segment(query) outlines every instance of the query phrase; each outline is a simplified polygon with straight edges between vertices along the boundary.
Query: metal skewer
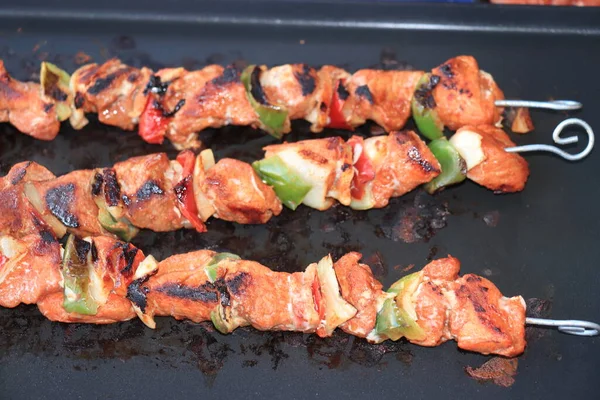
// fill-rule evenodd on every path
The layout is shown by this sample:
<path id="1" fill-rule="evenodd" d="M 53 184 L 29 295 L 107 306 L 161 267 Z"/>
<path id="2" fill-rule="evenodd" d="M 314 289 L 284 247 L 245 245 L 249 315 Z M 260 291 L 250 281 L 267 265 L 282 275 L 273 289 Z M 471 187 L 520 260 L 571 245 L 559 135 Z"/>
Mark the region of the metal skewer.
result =
<path id="1" fill-rule="evenodd" d="M 567 127 L 574 125 L 576 125 L 584 128 L 588 137 L 588 143 L 585 149 L 576 154 L 570 154 L 555 146 L 543 144 L 536 144 L 510 147 L 505 149 L 506 152 L 515 152 L 519 153 L 537 151 L 544 151 L 551 152 L 569 161 L 575 161 L 583 159 L 591 152 L 595 142 L 595 138 L 593 130 L 588 123 L 578 118 L 570 118 L 561 122 L 554 130 L 552 135 L 553 141 L 557 144 L 564 145 L 576 143 L 579 141 L 578 136 L 561 137 L 562 131 Z"/>
<path id="2" fill-rule="evenodd" d="M 516 100 L 496 100 L 494 104 L 498 107 L 516 107 L 535 108 L 555 110 L 564 111 L 571 111 L 580 109 L 583 107 L 582 103 L 576 101 L 568 100 L 540 101 Z"/>
<path id="3" fill-rule="evenodd" d="M 526 324 L 533 325 L 553 327 L 557 327 L 559 331 L 568 334 L 580 336 L 596 336 L 600 334 L 600 324 L 594 323 L 589 321 L 575 320 L 559 320 L 536 318 L 526 318 Z"/>

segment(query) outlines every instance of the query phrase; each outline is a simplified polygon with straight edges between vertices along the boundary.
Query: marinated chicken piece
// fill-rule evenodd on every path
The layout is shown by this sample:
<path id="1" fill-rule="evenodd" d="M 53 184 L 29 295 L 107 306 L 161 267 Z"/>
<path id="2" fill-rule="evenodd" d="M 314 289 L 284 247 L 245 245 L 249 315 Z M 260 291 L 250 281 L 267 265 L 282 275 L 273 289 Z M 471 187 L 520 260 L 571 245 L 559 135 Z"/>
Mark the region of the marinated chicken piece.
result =
<path id="1" fill-rule="evenodd" d="M 233 66 L 223 67 L 216 65 L 211 65 L 203 69 L 190 72 L 179 72 L 175 74 L 168 70 L 171 80 L 165 93 L 161 100 L 161 104 L 164 111 L 170 118 L 168 124 L 167 137 L 178 147 L 190 147 L 185 144 L 194 142 L 196 133 L 210 127 L 219 128 L 227 125 L 250 126 L 257 127 L 258 121 L 257 115 L 247 99 L 245 89 L 240 80 L 240 71 Z M 156 74 L 161 77 L 161 70 Z"/>
<path id="2" fill-rule="evenodd" d="M 86 323 L 105 324 L 129 320 L 136 316 L 131 302 L 127 299 L 128 287 L 133 281 L 136 276 L 138 267 L 144 258 L 143 253 L 132 245 L 106 237 L 95 237 L 87 239 L 92 245 L 92 264 L 89 273 L 90 295 L 98 305 L 97 312 L 93 315 L 85 315 L 66 311 L 64 306 L 65 300 L 65 294 L 62 290 L 50 294 L 38 302 L 38 306 L 43 315 L 50 320 L 71 323 Z"/>
<path id="3" fill-rule="evenodd" d="M 366 338 L 375 326 L 377 313 L 386 297 L 386 294 L 382 290 L 382 284 L 375 279 L 369 266 L 358 263 L 362 256 L 360 253 L 354 252 L 345 255 L 337 261 L 334 265 L 335 272 L 340 286 L 342 297 L 358 310 L 356 314 L 352 319 L 339 326 L 343 331 L 358 337 Z"/>
<path id="4" fill-rule="evenodd" d="M 32 183 L 42 200 L 44 209 L 42 213 L 42 217 L 54 217 L 70 232 L 82 236 L 107 234 L 98 221 L 98 208 L 92 196 L 90 188 L 90 183 L 94 174 L 93 170 L 79 170 L 57 178 L 50 180 Z"/>
<path id="5" fill-rule="evenodd" d="M 467 177 L 477 183 L 487 188 L 500 193 L 515 192 L 523 190 L 529 175 L 529 169 L 527 161 L 517 153 L 507 153 L 504 148 L 516 146 L 502 129 L 487 125 L 479 126 L 467 126 L 459 129 L 450 141 L 467 163 Z"/>
<path id="6" fill-rule="evenodd" d="M 150 229 L 157 232 L 173 231 L 182 228 L 187 222 L 182 216 L 178 208 L 178 203 L 173 188 L 181 179 L 181 168 L 177 162 L 171 162 L 163 152 L 146 156 L 136 157 L 117 163 L 114 167 L 121 189 L 122 199 L 126 209 L 126 216 L 132 225 L 141 228 Z"/>
<path id="7" fill-rule="evenodd" d="M 51 172 L 38 164 L 29 161 L 16 164 L 10 170 L 6 176 L 0 178 L 0 235 L 7 235 L 16 238 L 20 238 L 27 235 L 38 232 L 43 224 L 43 221 L 27 198 L 24 192 L 24 183 L 29 182 L 48 180 L 56 177 Z"/>
<path id="8" fill-rule="evenodd" d="M 293 274 L 275 272 L 253 261 L 239 260 L 227 260 L 218 266 L 223 273 L 215 283 L 217 287 L 224 285 L 227 295 L 226 300 L 231 306 L 232 315 L 236 320 L 237 326 L 250 325 L 259 330 L 280 330 L 289 331 L 302 330 L 308 332 L 314 332 L 319 322 L 318 315 L 315 310 L 311 289 L 314 275 L 302 285 L 290 285 L 294 281 L 302 281 L 301 277 L 304 273 L 300 272 Z M 222 293 L 220 299 L 222 305 L 225 298 Z M 302 314 L 297 313 L 298 308 L 303 310 Z"/>
<path id="9" fill-rule="evenodd" d="M 358 126 L 363 124 L 368 120 L 372 120 L 389 132 L 403 128 L 411 114 L 411 101 L 417 84 L 423 73 L 422 71 L 385 71 L 368 69 L 356 71 L 345 85 L 349 95 L 344 105 L 343 112 L 351 126 Z"/>
<path id="10" fill-rule="evenodd" d="M 102 64 L 88 64 L 75 71 L 71 77 L 71 89 L 74 94 L 73 112 L 70 121 L 72 126 L 76 129 L 81 129 L 88 123 L 84 113 L 97 113 L 100 122 L 126 130 L 133 130 L 137 124 L 146 104 L 147 96 L 146 87 L 152 74 L 151 70 L 147 68 L 138 69 L 124 64 L 117 59 L 112 59 Z"/>
<path id="11" fill-rule="evenodd" d="M 458 274 L 460 270 L 460 263 L 455 257 L 449 257 L 433 261 L 423 268 L 422 282 L 413 297 L 416 315 L 418 316 L 417 323 L 425 333 L 425 339 L 421 340 L 411 340 L 411 342 L 422 346 L 436 346 L 452 338 L 446 326 L 446 316 L 448 305 L 442 289 L 447 282 L 451 282 L 458 278 Z"/>
<path id="12" fill-rule="evenodd" d="M 32 234 L 25 236 L 21 239 L 16 239 L 9 236 L 0 236 L 0 306 L 11 308 L 21 304 L 34 304 L 50 293 L 60 291 L 61 276 L 59 270 L 61 258 L 60 253 L 60 245 L 49 230 L 43 230 L 38 234 Z"/>
<path id="13" fill-rule="evenodd" d="M 158 264 L 157 273 L 149 278 L 141 278 L 129 287 L 129 299 L 140 308 L 141 312 L 152 318 L 156 316 L 171 316 L 179 320 L 188 319 L 197 322 L 210 320 L 210 313 L 216 306 L 218 300 L 216 289 L 209 282 L 204 268 L 216 253 L 207 249 L 174 256 L 168 258 Z"/>
<path id="14" fill-rule="evenodd" d="M 55 104 L 51 98 L 42 94 L 42 90 L 39 84 L 31 82 L 21 82 L 12 78 L 5 69 L 3 61 L 0 59 L 0 122 L 9 122 L 20 131 L 37 139 L 44 140 L 53 140 L 58 134 L 60 127 Z"/>
<path id="15" fill-rule="evenodd" d="M 482 124 L 495 125 L 501 123 L 503 108 L 495 106 L 495 101 L 504 99 L 504 94 L 499 88 L 490 74 L 480 70 L 476 60 L 470 56 L 459 56 L 449 60 L 440 66 L 432 70 L 432 73 L 440 78 L 439 82 L 433 90 L 433 95 L 436 105 L 437 114 L 444 125 L 454 131 L 466 125 L 478 125 Z"/>
<path id="16" fill-rule="evenodd" d="M 374 177 L 364 185 L 364 189 L 359 192 L 359 196 L 353 196 L 351 206 L 355 209 L 362 209 L 379 208 L 387 206 L 391 197 L 402 196 L 415 188 L 419 185 L 430 181 L 440 173 L 440 164 L 424 142 L 412 131 L 402 131 L 400 132 L 393 132 L 386 136 L 376 136 L 364 140 L 364 145 L 361 151 L 364 152 L 374 172 Z M 354 153 L 354 160 L 358 159 L 360 155 Z"/>
<path id="17" fill-rule="evenodd" d="M 334 199 L 345 205 L 349 205 L 351 201 L 350 187 L 353 176 L 351 147 L 339 137 L 308 140 L 294 143 L 287 143 L 265 147 L 265 159 L 276 155 L 311 188 L 304 198 L 302 202 L 308 206 L 320 210 L 326 210 L 334 204 Z"/>
<path id="18" fill-rule="evenodd" d="M 106 304 L 99 307 L 96 315 L 85 315 L 67 312 L 63 307 L 64 297 L 63 292 L 56 292 L 47 296 L 37 303 L 40 312 L 49 320 L 67 323 L 82 323 L 109 324 L 132 319 L 136 316 L 130 301 L 120 296 L 114 294 L 110 294 Z"/>
<path id="19" fill-rule="evenodd" d="M 203 195 L 215 210 L 215 217 L 225 220 L 245 224 L 254 224 L 265 223 L 273 216 L 279 215 L 282 209 L 282 204 L 271 187 L 262 182 L 260 178 L 249 164 L 237 160 L 224 158 L 206 172 L 203 181 L 199 186 Z"/>
<path id="20" fill-rule="evenodd" d="M 451 309 L 448 322 L 450 332 L 460 348 L 485 354 L 497 354 L 509 357 L 522 353 L 525 347 L 525 302 L 520 296 L 511 298 L 505 298 L 491 281 L 469 273 L 455 281 L 451 286 L 452 290 L 446 293 Z"/>

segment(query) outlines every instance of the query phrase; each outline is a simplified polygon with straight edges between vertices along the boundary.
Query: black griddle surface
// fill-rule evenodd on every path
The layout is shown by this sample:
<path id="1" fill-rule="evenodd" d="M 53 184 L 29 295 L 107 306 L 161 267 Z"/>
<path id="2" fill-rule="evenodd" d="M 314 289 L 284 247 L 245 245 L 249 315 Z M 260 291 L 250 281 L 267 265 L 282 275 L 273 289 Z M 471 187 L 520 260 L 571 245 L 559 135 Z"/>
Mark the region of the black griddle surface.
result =
<path id="1" fill-rule="evenodd" d="M 138 13 L 106 11 L 114 0 L 98 5 L 97 13 L 85 14 L 85 6 L 68 1 L 62 10 L 46 2 L 47 17 L 26 1 L 0 11 L 0 57 L 19 79 L 35 79 L 40 60 L 49 60 L 73 71 L 76 52 L 83 51 L 99 62 L 115 55 L 132 65 L 201 67 L 210 63 L 227 63 L 240 60 L 271 64 L 303 62 L 315 65 L 336 64 L 351 70 L 378 65 L 394 57 L 403 65 L 426 70 L 458 54 L 473 54 L 484 69 L 492 73 L 509 98 L 541 99 L 562 98 L 581 100 L 586 109 L 575 114 L 600 130 L 597 74 L 600 61 L 600 36 L 593 22 L 600 19 L 598 11 L 548 11 L 515 13 L 510 7 L 444 7 L 326 4 L 307 10 L 295 3 L 270 7 L 266 4 L 190 5 L 190 13 L 180 12 L 186 2 L 173 2 L 172 13 L 158 13 L 154 1 Z M 402 342 L 374 346 L 340 333 L 327 340 L 308 335 L 241 329 L 226 337 L 207 326 L 161 318 L 154 332 L 137 320 L 108 326 L 67 325 L 46 321 L 35 308 L 22 306 L 13 310 L 0 309 L 0 398 L 236 398 L 436 398 L 552 398 L 595 397 L 599 388 L 600 341 L 540 329 L 521 358 L 515 384 L 510 389 L 476 382 L 464 373 L 465 366 L 479 366 L 489 358 L 457 350 L 453 341 L 436 348 L 422 348 Z M 176 253 L 206 248 L 231 251 L 280 271 L 297 271 L 330 252 L 336 257 L 350 250 L 359 250 L 386 286 L 394 282 L 411 263 L 420 268 L 433 258 L 451 254 L 462 260 L 462 270 L 487 276 L 506 294 L 549 300 L 552 317 L 600 320 L 599 280 L 600 188 L 596 172 L 600 170 L 600 153 L 596 151 L 584 161 L 571 164 L 548 154 L 527 155 L 531 170 L 530 182 L 523 193 L 498 196 L 469 182 L 432 197 L 419 190 L 395 200 L 385 209 L 358 213 L 339 206 L 322 213 L 301 206 L 295 213 L 288 210 L 265 226 L 242 226 L 212 219 L 205 235 L 186 230 L 164 234 L 143 232 L 133 243 L 160 259 Z M 173 148 L 146 145 L 136 135 L 94 123 L 77 133 L 66 127 L 55 141 L 48 143 L 32 140 L 6 124 L 0 125 L 0 175 L 21 160 L 35 160 L 60 175 L 75 169 L 105 166 L 132 156 L 165 150 L 175 156 Z M 219 157 L 232 156 L 249 161 L 261 156 L 260 147 L 275 141 L 251 129 L 232 127 L 201 134 Z M 512 136 L 517 143 L 550 142 L 552 128 L 564 118 L 565 114 L 532 111 L 537 130 L 525 137 Z M 286 23 L 263 23 L 251 13 L 295 19 Z M 340 21 L 371 22 L 362 25 L 323 23 L 314 10 L 325 20 L 338 13 Z M 297 122 L 293 140 L 311 137 L 305 124 Z"/>

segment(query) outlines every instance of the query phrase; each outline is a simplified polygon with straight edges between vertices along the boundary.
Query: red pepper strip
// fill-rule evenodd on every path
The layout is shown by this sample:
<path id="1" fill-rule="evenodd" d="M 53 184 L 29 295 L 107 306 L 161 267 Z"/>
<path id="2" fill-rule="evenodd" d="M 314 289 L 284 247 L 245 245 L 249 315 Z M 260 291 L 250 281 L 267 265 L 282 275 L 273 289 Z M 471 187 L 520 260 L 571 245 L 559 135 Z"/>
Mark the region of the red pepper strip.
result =
<path id="1" fill-rule="evenodd" d="M 159 104 L 155 100 L 152 95 L 149 95 L 145 108 L 139 119 L 138 133 L 146 142 L 154 144 L 162 144 L 165 136 L 168 123 L 167 117 L 163 116 L 163 111 Z"/>
<path id="2" fill-rule="evenodd" d="M 322 295 L 320 286 L 320 282 L 317 275 L 315 273 L 315 277 L 312 284 L 312 290 L 314 305 L 315 309 L 318 314 L 319 318 L 319 324 L 324 319 L 325 315 L 325 308 L 324 301 Z M 327 336 L 325 331 L 324 328 L 319 326 L 316 331 L 317 335 L 321 337 Z"/>
<path id="3" fill-rule="evenodd" d="M 183 169 L 183 180 L 174 188 L 180 210 L 185 218 L 189 221 L 198 232 L 206 232 L 206 227 L 204 223 L 198 216 L 198 211 L 193 193 L 192 176 L 194 168 L 196 155 L 190 150 L 184 150 L 178 155 L 176 159 Z"/>
<path id="4" fill-rule="evenodd" d="M 109 253 L 107 259 L 114 263 L 115 271 L 119 272 L 127 278 L 134 276 L 134 272 L 137 268 L 140 263 L 144 260 L 145 256 L 141 250 L 137 249 L 132 245 L 124 242 L 123 246 L 115 246 Z M 137 250 L 133 259 L 131 263 L 128 267 L 128 261 L 125 253 L 133 251 L 133 250 Z M 104 279 L 109 281 L 110 277 L 109 276 L 105 276 Z"/>
<path id="5" fill-rule="evenodd" d="M 345 100 L 340 99 L 338 90 L 340 85 L 344 83 L 340 80 L 338 80 L 333 92 L 333 93 L 329 108 L 329 117 L 330 121 L 326 128 L 338 129 L 353 130 L 353 129 L 347 122 L 342 110 L 345 103 Z"/>
<path id="6" fill-rule="evenodd" d="M 353 153 L 360 152 L 360 156 L 354 165 L 355 171 L 352 182 L 351 191 L 351 196 L 355 199 L 361 199 L 364 195 L 364 189 L 366 184 L 375 178 L 375 171 L 371 161 L 366 154 L 364 143 L 364 139 L 362 137 L 354 136 L 349 139 L 348 143 L 351 147 L 352 145 Z"/>

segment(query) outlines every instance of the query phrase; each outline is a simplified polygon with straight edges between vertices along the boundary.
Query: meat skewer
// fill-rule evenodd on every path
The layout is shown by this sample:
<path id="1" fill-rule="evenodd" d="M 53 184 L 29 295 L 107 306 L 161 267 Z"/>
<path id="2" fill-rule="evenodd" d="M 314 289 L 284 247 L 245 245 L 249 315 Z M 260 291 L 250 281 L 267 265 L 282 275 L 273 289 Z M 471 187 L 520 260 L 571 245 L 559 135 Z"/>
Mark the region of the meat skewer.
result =
<path id="1" fill-rule="evenodd" d="M 170 257 L 160 262 L 128 244 L 106 237 L 78 238 L 70 235 L 63 250 L 50 231 L 42 230 L 19 239 L 8 236 L 0 236 L 0 306 L 14 307 L 21 303 L 36 304 L 43 315 L 52 321 L 105 324 L 128 320 L 138 316 L 148 327 L 155 328 L 155 316 L 170 316 L 180 320 L 187 319 L 195 322 L 212 321 L 216 329 L 227 334 L 242 326 L 251 326 L 259 330 L 298 331 L 328 337 L 337 328 L 373 343 L 404 338 L 412 343 L 424 346 L 436 346 L 448 340 L 455 340 L 459 348 L 484 354 L 496 354 L 510 357 L 520 355 L 525 349 L 525 325 L 527 321 L 537 324 L 554 324 L 552 320 L 525 319 L 525 303 L 522 296 L 505 298 L 491 281 L 473 274 L 459 276 L 460 262 L 451 256 L 430 262 L 422 270 L 403 277 L 386 291 L 373 276 L 370 267 L 360 262 L 361 254 L 354 252 L 345 255 L 335 262 L 328 256 L 296 273 L 275 272 L 256 262 L 244 260 L 233 254 L 202 250 Z M 566 321 L 561 323 L 566 333 L 597 335 L 598 324 L 582 321 Z M 575 332 L 573 326 L 584 326 Z"/>
<path id="2" fill-rule="evenodd" d="M 403 129 L 411 113 L 423 135 L 431 139 L 427 128 L 433 125 L 439 130 L 445 126 L 452 130 L 471 125 L 497 125 L 501 122 L 503 108 L 524 104 L 504 100 L 504 95 L 489 74 L 481 70 L 472 56 L 459 56 L 445 62 L 428 73 L 421 71 L 392 71 L 365 69 L 352 74 L 329 64 L 317 70 L 304 64 L 288 64 L 270 68 L 252 65 L 242 70 L 234 66 L 211 65 L 197 71 L 187 71 L 182 68 L 168 68 L 154 72 L 147 68 L 133 68 L 113 58 L 101 65 L 93 64 L 84 65 L 70 75 L 50 63 L 42 63 L 41 84 L 20 82 L 10 77 L 0 60 L 0 121 L 10 122 L 22 132 L 43 140 L 52 140 L 58 133 L 61 122 L 69 119 L 74 129 L 81 129 L 88 123 L 84 113 L 97 113 L 100 122 L 127 130 L 138 128 L 139 134 L 149 143 L 161 143 L 166 136 L 178 149 L 200 146 L 196 133 L 209 127 L 217 128 L 227 125 L 244 125 L 262 129 L 279 138 L 291 130 L 290 120 L 304 119 L 311 123 L 311 131 L 319 132 L 326 128 L 353 129 L 371 119 L 389 132 Z M 570 110 L 581 108 L 581 103 L 560 100 L 551 102 L 527 102 L 525 106 Z M 525 115 L 529 125 L 525 130 L 533 129 L 529 117 Z"/>
<path id="3" fill-rule="evenodd" d="M 199 232 L 206 231 L 205 222 L 211 217 L 244 224 L 261 224 L 280 214 L 283 205 L 293 209 L 302 204 L 320 210 L 327 210 L 336 202 L 360 210 L 385 207 L 391 198 L 403 195 L 423 183 L 430 193 L 467 177 L 497 192 L 510 192 L 522 190 L 529 174 L 527 163 L 521 156 L 504 148 L 514 145 L 502 130 L 486 126 L 461 128 L 448 143 L 455 142 L 461 154 L 449 164 L 437 148 L 429 148 L 414 132 L 406 131 L 364 139 L 356 135 L 346 142 L 339 137 L 310 140 L 266 146 L 264 159 L 248 164 L 238 160 L 226 158 L 215 162 L 211 149 L 196 155 L 190 150 L 182 151 L 176 160 L 171 160 L 163 153 L 131 158 L 112 167 L 76 171 L 57 177 L 40 165 L 30 162 L 17 163 L 0 181 L 0 233 L 20 237 L 37 230 L 37 220 L 44 220 L 59 239 L 69 232 L 84 236 L 115 235 L 129 242 L 141 228 L 161 232 L 193 227 Z"/>

